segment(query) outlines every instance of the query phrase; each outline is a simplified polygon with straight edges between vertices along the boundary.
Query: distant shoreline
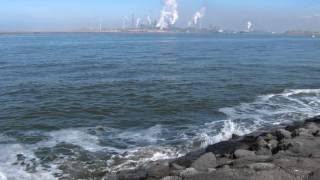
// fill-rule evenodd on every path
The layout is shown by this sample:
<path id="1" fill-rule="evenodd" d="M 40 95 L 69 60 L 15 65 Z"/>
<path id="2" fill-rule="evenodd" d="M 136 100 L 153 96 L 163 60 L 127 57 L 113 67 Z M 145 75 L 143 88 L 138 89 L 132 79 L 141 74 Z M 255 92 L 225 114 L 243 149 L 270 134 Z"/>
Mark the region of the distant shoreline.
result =
<path id="1" fill-rule="evenodd" d="M 21 35 L 26 34 L 26 35 L 47 34 L 70 34 L 74 33 L 83 34 L 220 34 L 231 35 L 238 34 L 259 35 L 278 35 L 299 36 L 303 36 L 320 37 L 320 32 L 299 31 L 289 31 L 281 33 L 265 32 L 260 31 L 252 32 L 246 32 L 242 31 L 236 32 L 218 32 L 202 31 L 196 32 L 198 31 L 187 32 L 189 31 L 163 31 L 159 30 L 155 31 L 144 30 L 138 31 L 120 31 L 113 30 L 115 31 L 109 30 L 111 31 L 96 32 L 98 31 L 27 31 L 7 32 L 0 32 L 0 35 Z"/>

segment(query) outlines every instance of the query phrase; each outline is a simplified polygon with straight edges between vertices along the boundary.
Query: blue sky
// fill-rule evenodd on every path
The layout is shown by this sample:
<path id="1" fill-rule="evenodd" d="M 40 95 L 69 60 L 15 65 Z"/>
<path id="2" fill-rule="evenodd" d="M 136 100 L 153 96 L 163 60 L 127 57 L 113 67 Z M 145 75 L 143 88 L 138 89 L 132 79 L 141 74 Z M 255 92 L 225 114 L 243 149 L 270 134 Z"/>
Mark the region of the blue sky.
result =
<path id="1" fill-rule="evenodd" d="M 0 0 L 0 31 L 48 30 L 65 30 L 76 29 L 84 27 L 96 27 L 99 23 L 99 19 L 102 19 L 104 27 L 120 27 L 124 16 L 130 17 L 134 14 L 136 18 L 150 16 L 155 19 L 159 18 L 159 14 L 164 0 Z M 228 29 L 232 29 L 239 30 L 244 29 L 248 20 L 253 21 L 255 29 L 275 31 L 283 31 L 289 29 L 320 30 L 320 0 L 178 0 L 179 19 L 176 26 L 185 26 L 196 10 L 203 6 L 207 6 L 207 13 L 203 20 L 204 25 L 220 26 Z"/>

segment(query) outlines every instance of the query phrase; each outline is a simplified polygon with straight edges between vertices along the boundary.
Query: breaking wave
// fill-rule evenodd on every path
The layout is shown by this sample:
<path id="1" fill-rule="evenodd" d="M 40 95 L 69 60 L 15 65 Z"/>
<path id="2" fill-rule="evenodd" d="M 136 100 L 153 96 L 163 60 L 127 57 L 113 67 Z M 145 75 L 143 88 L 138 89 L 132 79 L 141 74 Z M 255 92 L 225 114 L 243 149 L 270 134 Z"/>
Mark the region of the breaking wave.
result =
<path id="1" fill-rule="evenodd" d="M 39 132 L 46 138 L 34 144 L 26 144 L 20 143 L 15 139 L 2 134 L 0 137 L 1 148 L 0 149 L 0 180 L 30 179 L 34 180 L 41 179 L 57 179 L 59 174 L 63 173 L 59 166 L 71 159 L 76 160 L 81 159 L 77 157 L 84 154 L 97 159 L 103 159 L 99 154 L 109 154 L 108 158 L 104 159 L 107 165 L 107 169 L 110 171 L 126 168 L 132 168 L 141 165 L 146 162 L 177 157 L 195 148 L 203 147 L 214 143 L 228 139 L 234 134 L 241 135 L 246 134 L 263 127 L 289 122 L 298 121 L 314 116 L 319 115 L 320 109 L 320 89 L 298 89 L 294 90 L 287 90 L 282 93 L 258 96 L 255 101 L 248 103 L 243 103 L 237 106 L 221 108 L 220 112 L 224 113 L 226 117 L 224 120 L 210 122 L 200 126 L 191 126 L 182 130 L 162 125 L 158 125 L 145 129 L 140 129 L 122 130 L 103 127 L 80 129 L 65 129 L 57 131 L 47 132 Z M 55 154 L 51 161 L 42 162 L 49 158 L 42 158 L 42 152 L 48 151 Z"/>

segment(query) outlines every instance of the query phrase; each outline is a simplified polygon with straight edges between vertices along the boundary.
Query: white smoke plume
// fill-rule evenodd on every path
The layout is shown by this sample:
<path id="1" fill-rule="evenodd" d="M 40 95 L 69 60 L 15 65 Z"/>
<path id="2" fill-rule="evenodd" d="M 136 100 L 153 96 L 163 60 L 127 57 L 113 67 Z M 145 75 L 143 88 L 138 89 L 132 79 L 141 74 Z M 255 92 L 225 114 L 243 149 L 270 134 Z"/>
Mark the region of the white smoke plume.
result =
<path id="1" fill-rule="evenodd" d="M 161 29 L 161 30 L 167 28 L 171 25 L 174 25 L 178 19 L 179 18 L 177 9 L 178 5 L 177 0 L 165 0 L 165 3 L 163 8 L 161 11 L 159 20 L 157 24 L 157 27 Z"/>
<path id="2" fill-rule="evenodd" d="M 127 28 L 128 20 L 129 20 L 127 16 L 124 16 L 122 19 L 122 29 L 126 29 Z"/>
<path id="3" fill-rule="evenodd" d="M 141 24 L 141 18 L 137 18 L 136 21 L 136 25 L 135 23 L 136 28 L 139 28 Z"/>
<path id="4" fill-rule="evenodd" d="M 146 20 L 146 24 L 150 26 L 152 24 L 152 20 L 150 16 L 147 16 Z"/>
<path id="5" fill-rule="evenodd" d="M 198 25 L 198 24 L 200 21 L 204 16 L 206 11 L 206 7 L 203 7 L 195 13 L 193 17 L 192 22 L 194 25 Z"/>
<path id="6" fill-rule="evenodd" d="M 253 25 L 251 21 L 248 21 L 247 26 L 247 30 L 248 32 L 252 30 L 252 27 Z"/>

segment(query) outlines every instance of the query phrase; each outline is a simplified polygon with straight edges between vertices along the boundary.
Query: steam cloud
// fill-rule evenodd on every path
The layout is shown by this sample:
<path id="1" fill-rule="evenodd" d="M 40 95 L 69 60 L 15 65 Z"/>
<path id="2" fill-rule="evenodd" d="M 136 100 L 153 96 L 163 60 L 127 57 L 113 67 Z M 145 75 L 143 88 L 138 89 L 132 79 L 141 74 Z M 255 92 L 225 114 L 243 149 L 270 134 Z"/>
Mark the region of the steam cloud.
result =
<path id="1" fill-rule="evenodd" d="M 192 19 L 193 20 L 189 22 L 189 26 L 193 25 L 191 24 L 195 25 L 199 25 L 198 24 L 200 21 L 204 16 L 206 11 L 206 7 L 203 7 L 195 13 Z"/>
<path id="2" fill-rule="evenodd" d="M 251 31 L 252 29 L 252 25 L 253 25 L 251 21 L 248 21 L 247 26 L 247 31 Z"/>
<path id="3" fill-rule="evenodd" d="M 177 0 L 165 0 L 165 3 L 163 8 L 161 11 L 159 20 L 157 24 L 157 27 L 161 29 L 161 30 L 169 27 L 170 26 L 175 24 L 178 19 L 179 15 L 178 17 L 177 5 L 178 6 Z"/>

